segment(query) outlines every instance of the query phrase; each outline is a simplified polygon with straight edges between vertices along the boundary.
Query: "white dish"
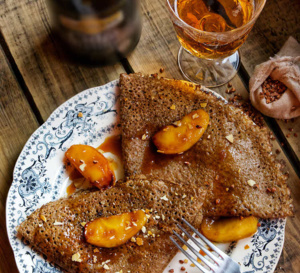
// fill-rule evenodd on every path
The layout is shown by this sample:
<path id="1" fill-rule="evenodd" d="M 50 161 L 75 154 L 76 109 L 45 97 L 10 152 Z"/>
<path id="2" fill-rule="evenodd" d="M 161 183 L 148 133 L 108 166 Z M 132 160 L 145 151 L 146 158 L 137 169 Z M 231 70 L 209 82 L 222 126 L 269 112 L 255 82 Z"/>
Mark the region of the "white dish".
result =
<path id="1" fill-rule="evenodd" d="M 30 214 L 42 205 L 66 195 L 66 188 L 70 183 L 62 162 L 65 150 L 73 144 L 86 144 L 97 147 L 104 141 L 107 136 L 120 133 L 118 126 L 118 81 L 116 80 L 105 85 L 86 90 L 73 97 L 56 109 L 45 123 L 34 132 L 24 147 L 16 163 L 13 175 L 13 181 L 7 197 L 6 216 L 8 236 L 13 250 L 18 268 L 21 273 L 54 272 L 63 272 L 57 267 L 45 260 L 45 256 L 38 253 L 23 241 L 16 237 L 16 227 Z M 248 238 L 228 244 L 218 245 L 221 249 L 225 250 L 233 259 L 241 264 L 244 273 L 252 273 L 257 272 L 270 273 L 274 271 L 282 250 L 284 241 L 285 219 L 262 220 L 256 234 Z M 179 252 L 163 272 L 167 273 L 170 268 L 180 273 L 180 269 L 183 265 L 189 273 L 195 273 L 200 271 L 195 267 L 191 267 L 190 263 L 181 265 L 178 261 L 186 258 Z M 78 117 L 79 112 L 83 113 L 83 117 Z"/>

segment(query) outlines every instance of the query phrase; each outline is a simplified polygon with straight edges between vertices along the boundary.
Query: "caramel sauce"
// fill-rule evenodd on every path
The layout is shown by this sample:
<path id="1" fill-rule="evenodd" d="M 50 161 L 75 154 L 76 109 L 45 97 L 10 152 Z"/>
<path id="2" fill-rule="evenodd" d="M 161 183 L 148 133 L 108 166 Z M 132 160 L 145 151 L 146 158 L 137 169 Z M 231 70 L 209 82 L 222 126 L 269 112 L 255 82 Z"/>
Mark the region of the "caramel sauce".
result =
<path id="1" fill-rule="evenodd" d="M 206 254 L 203 250 L 200 250 L 199 253 L 203 256 L 207 255 Z"/>
<path id="2" fill-rule="evenodd" d="M 73 181 L 69 186 L 68 186 L 66 191 L 68 196 L 72 194 L 76 191 L 76 188 Z"/>
<path id="3" fill-rule="evenodd" d="M 104 152 L 109 152 L 117 156 L 121 159 L 122 157 L 121 139 L 121 136 L 119 135 L 113 135 L 115 136 L 110 136 L 105 139 L 105 141 L 96 149 L 100 149 Z"/>
<path id="4" fill-rule="evenodd" d="M 188 161 L 189 157 L 185 155 L 187 153 L 170 155 L 171 154 L 165 154 L 157 152 L 157 149 L 151 140 L 147 146 L 146 145 L 141 171 L 141 173 L 146 174 L 150 174 L 151 170 L 160 169 L 164 168 L 170 161 L 181 161 L 184 165 L 184 162 Z"/>

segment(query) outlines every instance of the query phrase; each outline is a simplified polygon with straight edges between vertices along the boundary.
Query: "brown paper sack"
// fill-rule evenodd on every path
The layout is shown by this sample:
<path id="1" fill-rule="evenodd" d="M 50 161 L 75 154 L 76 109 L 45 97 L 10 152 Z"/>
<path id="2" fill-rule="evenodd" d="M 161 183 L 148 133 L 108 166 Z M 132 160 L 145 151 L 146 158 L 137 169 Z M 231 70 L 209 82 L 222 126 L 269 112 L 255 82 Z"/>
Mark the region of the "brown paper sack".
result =
<path id="1" fill-rule="evenodd" d="M 253 106 L 258 110 L 264 114 L 271 117 L 281 119 L 291 119 L 300 116 L 300 44 L 292 37 L 290 37 L 276 56 L 268 61 L 256 66 L 249 83 L 250 93 L 250 99 Z M 268 104 L 266 103 L 266 99 L 260 97 L 260 93 L 262 93 L 262 83 L 270 76 L 272 80 L 277 80 L 286 85 L 287 89 L 279 99 Z"/>

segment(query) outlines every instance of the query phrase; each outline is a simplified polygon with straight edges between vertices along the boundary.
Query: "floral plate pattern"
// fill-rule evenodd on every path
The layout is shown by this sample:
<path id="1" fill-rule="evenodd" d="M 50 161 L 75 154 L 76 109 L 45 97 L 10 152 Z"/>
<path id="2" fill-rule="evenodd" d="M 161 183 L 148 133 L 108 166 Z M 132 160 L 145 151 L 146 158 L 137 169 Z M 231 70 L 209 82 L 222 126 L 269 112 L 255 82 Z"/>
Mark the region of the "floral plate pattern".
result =
<path id="1" fill-rule="evenodd" d="M 118 125 L 118 81 L 116 80 L 105 85 L 89 89 L 82 92 L 70 99 L 55 110 L 44 124 L 34 132 L 25 145 L 15 165 L 12 184 L 8 194 L 6 209 L 7 232 L 15 257 L 18 268 L 21 273 L 39 273 L 62 272 L 60 268 L 47 261 L 45 256 L 38 253 L 24 240 L 17 237 L 16 227 L 29 215 L 42 205 L 66 195 L 66 188 L 70 182 L 64 168 L 62 161 L 66 149 L 73 144 L 86 144 L 97 147 L 102 143 L 107 136 L 120 133 Z M 272 220 L 260 220 L 261 225 L 252 237 L 228 244 L 218 245 L 236 261 L 240 263 L 244 273 L 252 273 L 257 272 L 270 273 L 274 271 L 282 250 L 284 241 L 285 219 L 276 219 Z M 184 258 L 179 252 L 170 263 L 164 272 L 172 268 L 179 272 L 181 266 L 177 261 Z M 189 273 L 200 272 L 196 268 L 185 265 Z"/>

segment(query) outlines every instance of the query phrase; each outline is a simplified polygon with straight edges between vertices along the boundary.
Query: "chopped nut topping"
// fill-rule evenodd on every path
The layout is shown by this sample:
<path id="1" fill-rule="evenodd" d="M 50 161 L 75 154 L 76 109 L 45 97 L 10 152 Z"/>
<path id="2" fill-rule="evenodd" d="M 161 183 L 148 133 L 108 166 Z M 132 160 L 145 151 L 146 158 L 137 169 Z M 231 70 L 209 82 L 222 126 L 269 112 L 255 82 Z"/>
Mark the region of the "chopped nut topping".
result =
<path id="1" fill-rule="evenodd" d="M 182 198 L 183 200 L 186 196 L 186 194 L 183 194 Z"/>
<path id="2" fill-rule="evenodd" d="M 187 246 L 185 245 L 184 244 L 182 248 L 185 250 L 188 250 Z"/>
<path id="3" fill-rule="evenodd" d="M 144 225 L 141 230 L 142 230 L 143 233 L 146 233 L 146 227 Z"/>
<path id="4" fill-rule="evenodd" d="M 162 213 L 162 219 L 164 222 L 165 218 L 165 217 Z"/>
<path id="5" fill-rule="evenodd" d="M 146 214 L 146 218 L 148 219 L 152 216 L 150 214 Z"/>
<path id="6" fill-rule="evenodd" d="M 178 193 L 175 192 L 175 195 L 178 196 Z"/>
<path id="7" fill-rule="evenodd" d="M 194 198 L 194 197 L 192 195 L 191 200 L 192 202 Z"/>
<path id="8" fill-rule="evenodd" d="M 104 269 L 109 270 L 109 266 L 106 264 L 104 264 L 103 267 Z"/>
<path id="9" fill-rule="evenodd" d="M 97 261 L 97 256 L 94 256 L 93 258 L 93 262 L 96 263 Z"/>
<path id="10" fill-rule="evenodd" d="M 207 104 L 205 101 L 204 103 L 200 103 L 200 105 L 203 109 L 204 108 L 208 105 Z"/>
<path id="11" fill-rule="evenodd" d="M 250 248 L 248 244 L 247 243 L 244 247 L 245 250 Z"/>
<path id="12" fill-rule="evenodd" d="M 99 162 L 97 160 L 93 160 L 93 164 L 97 164 Z"/>
<path id="13" fill-rule="evenodd" d="M 81 222 L 81 225 L 84 227 L 86 224 L 86 222 Z"/>
<path id="14" fill-rule="evenodd" d="M 230 142 L 233 143 L 233 135 L 231 134 L 227 136 L 226 135 L 226 139 Z"/>
<path id="15" fill-rule="evenodd" d="M 171 110 L 175 110 L 176 106 L 173 104 L 170 108 Z"/>
<path id="16" fill-rule="evenodd" d="M 83 113 L 81 112 L 80 111 L 77 115 L 77 117 L 82 118 L 83 117 Z"/>
<path id="17" fill-rule="evenodd" d="M 226 188 L 226 191 L 229 191 L 229 188 Z"/>
<path id="18" fill-rule="evenodd" d="M 98 248 L 96 248 L 92 251 L 95 253 L 99 253 L 100 252 Z"/>
<path id="19" fill-rule="evenodd" d="M 208 134 L 207 139 L 210 139 L 212 137 L 209 135 Z"/>
<path id="20" fill-rule="evenodd" d="M 157 150 L 158 153 L 163 153 L 165 152 L 161 150 Z"/>
<path id="21" fill-rule="evenodd" d="M 192 163 L 185 161 L 184 164 L 186 165 L 190 165 Z"/>
<path id="22" fill-rule="evenodd" d="M 132 237 L 131 240 L 131 242 L 136 242 L 136 238 L 134 237 Z"/>
<path id="23" fill-rule="evenodd" d="M 248 185 L 252 187 L 257 183 L 255 181 L 250 179 L 250 180 L 247 181 Z"/>
<path id="24" fill-rule="evenodd" d="M 164 196 L 159 199 L 161 199 L 165 201 L 168 201 L 168 199 L 165 194 Z"/>
<path id="25" fill-rule="evenodd" d="M 238 173 L 242 172 L 241 171 L 241 169 L 238 169 Z"/>
<path id="26" fill-rule="evenodd" d="M 143 246 L 143 239 L 141 238 L 136 238 L 136 241 L 137 245 L 141 246 L 142 244 Z"/>
<path id="27" fill-rule="evenodd" d="M 269 189 L 271 188 L 267 188 L 267 192 L 273 193 L 276 192 L 276 188 L 274 186 L 273 188 Z"/>
<path id="28" fill-rule="evenodd" d="M 86 164 L 84 163 L 79 166 L 79 167 L 81 171 L 85 171 L 84 170 L 86 166 Z"/>
<path id="29" fill-rule="evenodd" d="M 59 222 L 55 221 L 53 225 L 56 226 L 61 226 L 65 224 L 63 222 Z"/>
<path id="30" fill-rule="evenodd" d="M 176 121 L 172 124 L 178 127 L 180 127 L 182 125 L 180 121 Z"/>
<path id="31" fill-rule="evenodd" d="M 147 137 L 146 134 L 143 134 L 142 136 L 142 140 L 146 140 Z"/>
<path id="32" fill-rule="evenodd" d="M 199 115 L 198 114 L 194 114 L 192 117 L 192 119 L 200 118 L 199 117 Z"/>
<path id="33" fill-rule="evenodd" d="M 80 259 L 80 253 L 78 252 L 72 255 L 72 261 L 78 262 L 82 262 L 82 259 Z"/>
<path id="34" fill-rule="evenodd" d="M 46 222 L 47 220 L 45 216 L 43 215 L 41 215 L 40 218 L 42 221 Z"/>

